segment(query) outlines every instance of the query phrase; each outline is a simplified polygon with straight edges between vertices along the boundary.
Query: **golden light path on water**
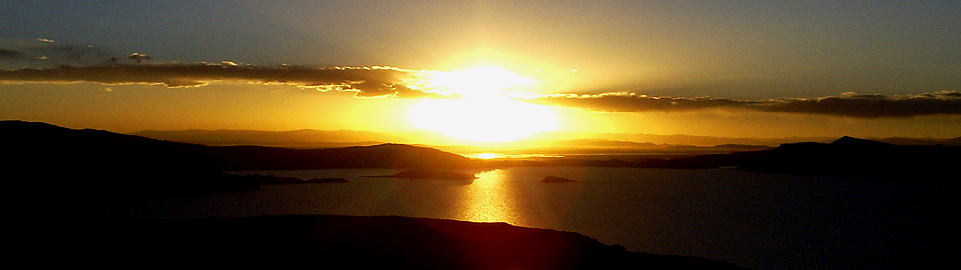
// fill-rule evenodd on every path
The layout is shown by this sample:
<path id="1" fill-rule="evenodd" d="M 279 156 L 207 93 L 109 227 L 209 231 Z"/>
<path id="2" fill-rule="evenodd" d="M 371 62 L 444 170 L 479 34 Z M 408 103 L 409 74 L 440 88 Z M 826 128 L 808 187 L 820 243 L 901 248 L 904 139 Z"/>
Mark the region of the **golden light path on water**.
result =
<path id="1" fill-rule="evenodd" d="M 493 170 L 477 174 L 478 178 L 461 194 L 462 198 L 457 208 L 456 219 L 478 222 L 501 222 L 516 223 L 518 218 L 516 214 L 516 199 L 512 196 L 510 188 L 502 170 Z"/>
<path id="2" fill-rule="evenodd" d="M 451 214 L 454 219 L 476 222 L 504 222 L 515 225 L 537 227 L 546 227 L 562 219 L 574 205 L 578 199 L 583 186 L 579 183 L 561 184 L 544 183 L 540 181 L 544 176 L 544 172 L 526 173 L 520 173 L 516 170 L 496 169 L 475 174 L 478 178 L 469 185 L 465 185 L 459 191 Z"/>

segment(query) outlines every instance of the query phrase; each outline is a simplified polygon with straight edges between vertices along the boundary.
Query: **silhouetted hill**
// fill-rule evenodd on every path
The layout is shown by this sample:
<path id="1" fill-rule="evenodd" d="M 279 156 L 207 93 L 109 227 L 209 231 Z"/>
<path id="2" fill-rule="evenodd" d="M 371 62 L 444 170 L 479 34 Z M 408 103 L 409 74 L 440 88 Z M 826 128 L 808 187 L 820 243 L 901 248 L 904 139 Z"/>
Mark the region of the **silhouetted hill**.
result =
<path id="1" fill-rule="evenodd" d="M 712 168 L 728 166 L 736 167 L 741 170 L 777 172 L 826 172 L 915 169 L 932 170 L 954 170 L 958 163 L 961 148 L 938 145 L 933 146 L 899 145 L 845 136 L 830 143 L 821 143 L 811 142 L 784 144 L 774 149 L 729 154 L 707 155 L 650 163 L 655 167 L 684 168 Z"/>
<path id="2" fill-rule="evenodd" d="M 19 164 L 46 164 L 72 167 L 77 169 L 110 167 L 116 169 L 155 169 L 176 170 L 183 169 L 246 170 L 315 169 L 324 168 L 455 168 L 469 166 L 469 158 L 435 149 L 401 144 L 386 144 L 337 148 L 311 149 L 296 149 L 256 146 L 208 146 L 159 140 L 92 129 L 78 130 L 63 128 L 47 124 L 18 121 L 2 121 L 0 127 L 3 133 L 0 139 L 12 149 L 8 154 L 19 153 Z"/>
<path id="3" fill-rule="evenodd" d="M 7 179 L 24 187 L 48 187 L 66 190 L 98 190 L 111 189 L 130 190 L 249 189 L 253 186 L 231 175 L 219 172 L 233 170 L 270 170 L 336 168 L 456 168 L 471 166 L 469 158 L 435 149 L 407 145 L 389 144 L 359 147 L 319 149 L 291 149 L 270 147 L 244 146 L 217 147 L 166 141 L 91 129 L 75 130 L 42 123 L 3 120 L 0 124 L 0 144 L 4 150 L 4 172 L 12 176 Z"/>
<path id="4" fill-rule="evenodd" d="M 140 186 L 162 187 L 170 183 L 169 179 L 184 179 L 183 183 L 194 183 L 197 177 L 227 181 L 240 182 L 218 172 L 240 170 L 282 170 L 336 168 L 378 168 L 433 169 L 467 168 L 481 166 L 591 166 L 614 167 L 700 168 L 735 167 L 742 170 L 784 172 L 813 172 L 910 169 L 951 169 L 958 161 L 959 148 L 940 145 L 899 145 L 844 136 L 830 143 L 807 142 L 783 144 L 771 150 L 747 151 L 758 146 L 721 145 L 713 148 L 745 151 L 728 154 L 712 154 L 675 159 L 617 160 L 588 160 L 569 158 L 540 161 L 508 160 L 496 161 L 475 161 L 459 155 L 430 148 L 399 144 L 317 149 L 294 149 L 259 146 L 208 146 L 159 140 L 92 129 L 74 130 L 47 124 L 18 121 L 1 121 L 0 126 L 0 141 L 6 149 L 8 171 L 26 173 L 18 178 L 74 179 L 66 183 L 75 186 L 89 185 L 89 181 L 76 181 L 80 176 L 115 180 L 111 183 L 128 183 L 120 179 L 140 179 Z"/>
<path id="5" fill-rule="evenodd" d="M 407 142 L 407 138 L 374 132 L 341 130 L 331 131 L 302 129 L 304 130 L 278 131 L 234 130 L 187 130 L 169 131 L 147 130 L 131 133 L 131 135 L 170 141 L 201 144 L 212 146 L 250 145 L 296 148 L 323 148 L 379 144 L 383 142 Z"/>
<path id="6" fill-rule="evenodd" d="M 552 154 L 601 154 L 642 152 L 646 154 L 655 153 L 664 153 L 673 154 L 681 152 L 695 154 L 725 153 L 773 148 L 769 146 L 726 143 L 722 145 L 687 145 L 664 143 L 657 144 L 645 142 L 594 138 L 586 138 L 564 139 L 566 132 L 550 132 L 545 134 L 557 135 L 558 139 L 547 136 L 533 136 L 541 139 L 504 142 L 472 142 L 458 139 L 432 131 L 390 132 L 380 132 L 337 130 L 331 131 L 306 129 L 286 131 L 222 130 L 176 130 L 168 131 L 146 130 L 130 134 L 134 135 L 163 140 L 217 146 L 249 145 L 294 148 L 326 148 L 373 145 L 385 142 L 426 145 L 447 151 L 462 153 L 491 152 L 506 153 L 516 152 L 527 153 L 534 152 Z M 755 140 L 720 140 L 716 142 L 738 142 Z M 627 136 L 622 139 L 654 138 L 652 137 L 636 137 Z"/>
<path id="7" fill-rule="evenodd" d="M 398 144 L 382 144 L 371 146 L 360 146 L 341 148 L 311 149 L 294 149 L 254 146 L 238 146 L 210 147 L 203 152 L 206 159 L 212 162 L 212 166 L 222 170 L 283 170 L 337 168 L 463 168 L 471 167 L 470 158 L 430 148 Z"/>
<path id="8" fill-rule="evenodd" d="M 48 124 L 18 121 L 1 121 L 0 126 L 0 141 L 3 151 L 4 161 L 2 165 L 8 187 L 15 188 L 20 192 L 51 192 L 55 194 L 76 192 L 82 196 L 92 192 L 103 193 L 122 191 L 167 192 L 174 191 L 247 190 L 257 187 L 238 180 L 235 176 L 224 174 L 206 165 L 199 155 L 193 154 L 203 150 L 205 146 L 162 141 L 92 129 L 77 130 L 64 128 Z"/>
<path id="9" fill-rule="evenodd" d="M 955 146 L 961 146 L 961 137 L 955 137 L 957 138 L 945 139 L 933 139 L 927 138 L 923 139 L 915 138 L 888 138 L 880 139 L 877 141 L 880 141 L 898 145 L 925 145 L 932 146 L 936 145 Z"/>
<path id="10" fill-rule="evenodd" d="M 363 217 L 324 215 L 291 215 L 238 218 L 148 220 L 71 220 L 67 222 L 22 221 L 13 223 L 17 235 L 7 243 L 17 247 L 12 253 L 19 260 L 45 261 L 45 265 L 72 266 L 79 262 L 95 261 L 102 266 L 158 265 L 189 265 L 246 266 L 268 264 L 273 268 L 284 268 L 288 265 L 359 269 L 531 269 L 742 269 L 732 264 L 685 256 L 669 256 L 627 251 L 621 246 L 608 246 L 581 234 L 551 230 L 518 227 L 502 223 L 476 223 L 446 220 L 389 216 Z"/>

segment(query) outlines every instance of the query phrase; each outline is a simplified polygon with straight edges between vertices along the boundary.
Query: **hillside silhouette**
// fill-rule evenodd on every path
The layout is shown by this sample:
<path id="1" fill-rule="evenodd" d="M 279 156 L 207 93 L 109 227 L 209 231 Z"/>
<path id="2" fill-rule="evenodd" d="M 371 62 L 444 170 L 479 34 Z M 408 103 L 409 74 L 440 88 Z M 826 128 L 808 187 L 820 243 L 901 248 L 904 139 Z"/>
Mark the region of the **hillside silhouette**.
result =
<path id="1" fill-rule="evenodd" d="M 68 191 L 80 190 L 109 192 L 115 190 L 169 191 L 176 190 L 247 190 L 256 188 L 255 184 L 221 171 L 256 170 L 287 170 L 333 168 L 461 168 L 471 166 L 469 158 L 429 148 L 396 144 L 320 149 L 292 149 L 256 146 L 208 146 L 159 140 L 92 129 L 70 129 L 44 123 L 19 121 L 1 121 L 0 126 L 0 140 L 5 158 L 2 166 L 16 185 L 25 188 L 41 188 Z"/>
<path id="2" fill-rule="evenodd" d="M 888 143 L 845 136 L 829 143 L 810 142 L 783 144 L 775 149 L 725 154 L 715 154 L 661 161 L 649 162 L 649 167 L 680 168 L 704 168 L 735 167 L 740 170 L 766 172 L 807 173 L 820 172 L 881 171 L 896 170 L 955 170 L 961 148 L 941 145 L 897 145 Z"/>
<path id="3" fill-rule="evenodd" d="M 260 146 L 214 146 L 166 141 L 91 129 L 70 129 L 44 123 L 19 121 L 1 121 L 0 126 L 0 144 L 5 149 L 3 167 L 16 187 L 56 189 L 68 192 L 78 190 L 109 192 L 120 190 L 165 191 L 248 190 L 257 189 L 257 183 L 223 171 L 262 170 L 303 170 L 333 168 L 455 169 L 462 168 L 530 166 L 575 166 L 665 168 L 709 168 L 730 167 L 750 171 L 796 173 L 899 170 L 952 170 L 957 163 L 961 148 L 941 145 L 900 145 L 845 136 L 830 143 L 807 142 L 784 144 L 772 149 L 665 159 L 651 158 L 634 160 L 562 158 L 536 161 L 526 160 L 474 160 L 460 155 L 431 148 L 399 144 L 313 149 L 295 149 Z"/>

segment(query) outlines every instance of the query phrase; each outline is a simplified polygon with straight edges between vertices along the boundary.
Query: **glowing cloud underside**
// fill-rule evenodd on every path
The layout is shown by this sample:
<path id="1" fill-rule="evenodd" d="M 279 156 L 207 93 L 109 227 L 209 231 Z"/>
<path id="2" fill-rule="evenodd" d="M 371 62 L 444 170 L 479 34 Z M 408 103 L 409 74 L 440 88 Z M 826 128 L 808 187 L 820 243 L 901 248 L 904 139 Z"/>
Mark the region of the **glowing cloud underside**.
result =
<path id="1" fill-rule="evenodd" d="M 729 109 L 768 113 L 814 114 L 858 118 L 900 118 L 935 115 L 961 115 L 961 93 L 957 90 L 946 90 L 929 93 L 898 95 L 881 95 L 845 93 L 840 96 L 813 98 L 788 98 L 761 100 L 740 100 L 706 97 L 687 98 L 683 97 L 650 96 L 628 92 L 614 92 L 594 94 L 562 94 L 532 95 L 523 93 L 525 87 L 531 86 L 535 81 L 511 73 L 499 67 L 482 67 L 459 71 L 439 71 L 415 70 L 384 66 L 316 68 L 308 67 L 285 67 L 263 68 L 201 63 L 197 64 L 121 64 L 81 67 L 65 66 L 41 69 L 0 70 L 0 83 L 61 83 L 90 82 L 106 84 L 153 84 L 171 87 L 200 87 L 213 82 L 228 81 L 268 84 L 283 84 L 318 90 L 319 92 L 340 91 L 354 92 L 356 97 L 373 98 L 417 99 L 422 98 L 447 99 L 454 97 L 495 96 L 525 96 L 524 104 L 577 108 L 589 111 L 620 112 L 669 112 L 714 109 Z M 17 57 L 20 52 L 0 49 L 0 57 Z M 487 106 L 489 112 L 500 105 L 495 103 Z M 545 118 L 538 122 L 553 121 Z"/>

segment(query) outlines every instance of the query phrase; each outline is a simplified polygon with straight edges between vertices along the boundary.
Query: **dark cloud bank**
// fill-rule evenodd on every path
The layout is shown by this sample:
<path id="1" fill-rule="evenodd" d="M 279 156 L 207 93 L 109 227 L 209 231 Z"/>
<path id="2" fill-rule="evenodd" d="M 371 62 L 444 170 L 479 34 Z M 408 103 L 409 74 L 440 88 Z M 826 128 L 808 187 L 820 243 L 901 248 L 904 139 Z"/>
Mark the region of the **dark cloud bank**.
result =
<path id="1" fill-rule="evenodd" d="M 690 98 L 652 97 L 627 93 L 613 93 L 594 95 L 555 95 L 531 99 L 532 103 L 577 107 L 597 111 L 619 112 L 688 111 L 707 109 L 736 109 L 765 112 L 816 114 L 861 118 L 908 117 L 945 114 L 954 115 L 961 115 L 961 92 L 953 91 L 939 91 L 941 92 L 899 96 L 845 94 L 841 96 L 806 99 L 795 98 L 791 99 L 775 99 L 756 101 L 749 101 L 718 98 Z"/>
<path id="2" fill-rule="evenodd" d="M 55 63 L 79 65 L 85 65 L 96 64 L 101 62 L 112 61 L 116 62 L 121 59 L 110 57 L 111 53 L 106 50 L 90 45 L 66 44 L 61 44 L 49 39 L 41 39 L 26 41 L 16 41 L 11 47 L 10 44 L 0 44 L 0 60 L 17 62 L 22 63 Z"/>
<path id="3" fill-rule="evenodd" d="M 313 68 L 307 67 L 286 67 L 266 68 L 247 66 L 239 66 L 231 62 L 220 64 L 121 64 L 81 67 L 62 66 L 57 68 L 37 69 L 0 70 L 0 82 L 95 82 L 107 84 L 161 84 L 170 87 L 183 87 L 202 86 L 214 81 L 241 81 L 257 83 L 279 83 L 315 88 L 322 91 L 355 91 L 357 97 L 430 98 L 444 98 L 444 96 L 414 86 L 422 71 L 411 70 L 389 67 Z M 728 109 L 778 113 L 815 114 L 861 118 L 908 117 L 935 115 L 961 115 L 961 92 L 953 91 L 897 96 L 844 94 L 840 96 L 806 99 L 794 98 L 751 101 L 703 97 L 694 98 L 654 97 L 629 93 L 610 93 L 591 95 L 561 94 L 542 96 L 524 101 L 530 103 L 581 108 L 588 110 L 615 112 L 692 111 L 706 109 Z M 12 52 L 1 52 L 5 55 L 16 54 Z"/>
<path id="4" fill-rule="evenodd" d="M 353 91 L 359 97 L 419 98 L 436 94 L 411 89 L 401 82 L 417 75 L 418 71 L 387 67 L 352 67 L 318 68 L 298 66 L 267 68 L 239 64 L 234 62 L 181 64 L 175 63 L 151 63 L 152 56 L 140 53 L 133 53 L 123 57 L 91 45 L 62 44 L 48 39 L 17 41 L 0 47 L 0 61 L 19 64 L 30 64 L 43 66 L 48 68 L 29 68 L 14 70 L 0 70 L 0 82 L 94 82 L 106 84 L 160 84 L 170 87 L 195 87 L 218 81 L 241 81 L 257 83 L 280 83 L 312 88 L 322 91 Z M 51 67 L 57 63 L 61 66 Z"/>
<path id="5" fill-rule="evenodd" d="M 329 68 L 290 67 L 262 68 L 246 66 L 240 66 L 228 61 L 222 64 L 203 64 L 181 65 L 177 64 L 111 65 L 83 67 L 62 66 L 57 68 L 6 70 L 0 71 L 0 81 L 25 82 L 94 82 L 108 84 L 160 84 L 170 87 L 195 87 L 218 81 L 241 81 L 259 83 L 276 83 L 310 87 L 323 91 L 333 90 L 357 92 L 357 97 L 372 97 L 385 96 L 411 98 L 422 97 L 432 94 L 411 89 L 401 82 L 414 76 L 416 72 L 390 67 Z"/>

